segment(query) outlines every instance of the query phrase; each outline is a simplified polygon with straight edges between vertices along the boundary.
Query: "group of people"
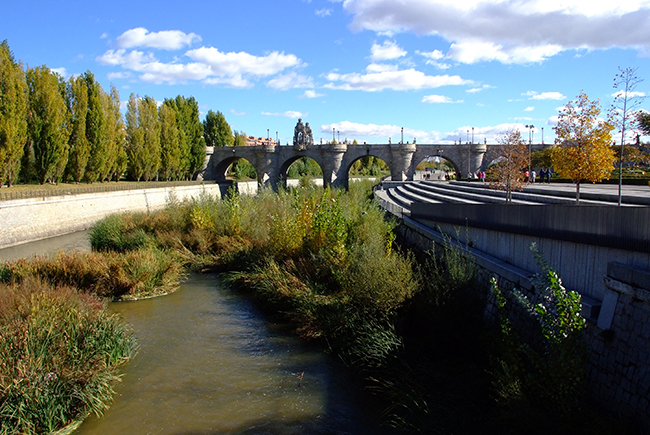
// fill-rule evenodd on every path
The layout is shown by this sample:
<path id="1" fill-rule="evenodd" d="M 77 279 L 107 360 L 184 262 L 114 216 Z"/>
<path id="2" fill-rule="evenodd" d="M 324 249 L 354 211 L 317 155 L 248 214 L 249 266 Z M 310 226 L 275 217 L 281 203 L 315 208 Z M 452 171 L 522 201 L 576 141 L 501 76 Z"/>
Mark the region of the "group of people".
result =
<path id="1" fill-rule="evenodd" d="M 548 168 L 542 168 L 540 171 L 539 176 L 542 183 L 549 183 L 552 175 L 552 169 Z M 529 172 L 527 169 L 525 172 L 525 176 L 524 181 L 527 183 L 536 183 L 537 174 L 534 169 Z"/>

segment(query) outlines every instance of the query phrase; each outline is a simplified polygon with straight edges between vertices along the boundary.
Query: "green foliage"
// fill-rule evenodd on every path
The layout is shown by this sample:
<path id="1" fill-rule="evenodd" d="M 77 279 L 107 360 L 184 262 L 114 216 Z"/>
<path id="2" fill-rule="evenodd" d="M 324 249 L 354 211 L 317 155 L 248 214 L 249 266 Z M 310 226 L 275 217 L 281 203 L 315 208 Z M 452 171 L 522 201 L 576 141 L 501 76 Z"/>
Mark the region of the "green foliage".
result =
<path id="1" fill-rule="evenodd" d="M 320 167 L 313 159 L 306 157 L 302 157 L 295 161 L 289 168 L 287 174 L 288 178 L 299 178 L 307 176 L 323 176 L 322 171 Z"/>
<path id="2" fill-rule="evenodd" d="M 45 65 L 27 70 L 27 82 L 29 93 L 29 114 L 28 121 L 30 138 L 34 147 L 35 165 L 38 181 L 42 184 L 47 181 L 58 182 L 62 177 L 68 155 L 68 141 L 69 135 L 67 110 L 63 96 L 59 88 L 59 79 Z"/>
<path id="3" fill-rule="evenodd" d="M 90 154 L 90 144 L 86 135 L 86 120 L 88 109 L 88 91 L 86 82 L 82 76 L 70 77 L 67 88 L 67 103 L 71 118 L 71 133 L 69 141 L 70 149 L 66 170 L 67 175 L 71 177 L 75 182 L 79 182 L 83 179 Z"/>
<path id="4" fill-rule="evenodd" d="M 21 62 L 16 62 L 6 40 L 0 43 L 0 94 L 3 98 L 0 98 L 0 186 L 6 182 L 9 186 L 18 181 L 19 169 L 27 137 L 28 90 L 25 78 L 25 74 Z"/>
<path id="5" fill-rule="evenodd" d="M 514 294 L 538 326 L 540 333 L 540 343 L 527 344 L 521 341 L 522 332 L 518 333 L 505 312 L 506 298 L 498 287 L 495 278 L 491 280 L 492 290 L 496 298 L 500 313 L 502 336 L 502 356 L 498 361 L 499 395 L 507 401 L 515 399 L 520 400 L 523 394 L 530 402 L 537 403 L 547 409 L 565 417 L 570 416 L 581 404 L 585 389 L 586 348 L 583 339 L 583 331 L 586 325 L 585 320 L 581 315 L 581 300 L 578 292 L 566 290 L 555 272 L 551 269 L 533 244 L 531 248 L 537 258 L 540 271 L 533 279 L 536 292 L 536 302 L 532 302 L 527 296 L 515 289 Z"/>
<path id="6" fill-rule="evenodd" d="M 99 415 L 105 410 L 112 399 L 114 383 L 119 379 L 115 368 L 135 355 L 136 345 L 130 331 L 117 316 L 109 313 L 105 305 L 97 298 L 79 293 L 68 287 L 51 287 L 34 279 L 28 279 L 17 285 L 0 285 L 0 362 L 0 430 L 1 435 L 50 433 L 92 413 Z"/>
<path id="7" fill-rule="evenodd" d="M 204 135 L 205 141 L 208 146 L 232 146 L 234 143 L 234 137 L 230 127 L 226 120 L 224 115 L 219 111 L 216 113 L 211 110 L 209 110 L 203 123 Z"/>
<path id="8" fill-rule="evenodd" d="M 102 177 L 107 171 L 109 155 L 108 132 L 108 126 L 105 111 L 105 92 L 96 80 L 92 72 L 86 71 L 82 76 L 86 83 L 88 95 L 88 110 L 86 120 L 86 134 L 88 142 L 90 146 L 90 152 L 84 178 L 89 182 L 102 181 Z"/>

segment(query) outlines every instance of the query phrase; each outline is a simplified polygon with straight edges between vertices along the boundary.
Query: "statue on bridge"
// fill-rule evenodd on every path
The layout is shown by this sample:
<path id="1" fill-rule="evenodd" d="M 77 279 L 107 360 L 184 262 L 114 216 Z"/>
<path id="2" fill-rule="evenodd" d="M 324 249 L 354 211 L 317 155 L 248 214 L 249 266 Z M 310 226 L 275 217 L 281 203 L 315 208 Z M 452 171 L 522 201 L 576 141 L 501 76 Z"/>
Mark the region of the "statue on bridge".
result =
<path id="1" fill-rule="evenodd" d="M 300 150 L 305 150 L 308 146 L 313 145 L 313 138 L 312 131 L 310 127 L 308 121 L 304 126 L 300 117 L 294 129 L 293 145 Z"/>

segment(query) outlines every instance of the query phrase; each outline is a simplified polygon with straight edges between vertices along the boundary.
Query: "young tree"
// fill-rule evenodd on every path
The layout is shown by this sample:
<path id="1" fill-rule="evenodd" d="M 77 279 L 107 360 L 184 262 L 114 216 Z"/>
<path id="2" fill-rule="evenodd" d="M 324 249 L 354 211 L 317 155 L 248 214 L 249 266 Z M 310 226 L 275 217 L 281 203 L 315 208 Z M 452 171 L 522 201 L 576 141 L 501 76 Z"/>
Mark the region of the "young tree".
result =
<path id="1" fill-rule="evenodd" d="M 88 109 L 88 91 L 86 82 L 82 76 L 75 77 L 71 77 L 67 85 L 67 103 L 71 118 L 70 127 L 71 128 L 69 142 L 70 150 L 66 170 L 67 176 L 71 177 L 76 183 L 80 182 L 84 176 L 90 152 L 90 146 L 86 134 L 86 120 Z"/>
<path id="2" fill-rule="evenodd" d="M 29 110 L 28 121 L 30 137 L 33 144 L 35 160 L 35 167 L 39 183 L 43 184 L 47 181 L 58 182 L 67 163 L 69 134 L 68 129 L 68 114 L 66 104 L 59 87 L 59 78 L 44 65 L 39 67 L 28 69 L 27 74 L 27 83 L 29 91 Z"/>
<path id="3" fill-rule="evenodd" d="M 177 127 L 176 114 L 173 108 L 166 104 L 162 104 L 159 109 L 159 119 L 161 127 L 161 134 L 160 138 L 161 148 L 161 175 L 164 180 L 170 180 L 179 176 L 181 168 L 181 151 L 179 137 L 179 132 Z"/>
<path id="4" fill-rule="evenodd" d="M 6 181 L 9 187 L 18 179 L 21 160 L 27 140 L 27 127 L 28 93 L 23 66 L 20 62 L 16 62 L 6 40 L 0 43 L 0 187 Z"/>
<path id="5" fill-rule="evenodd" d="M 211 110 L 209 110 L 203 122 L 205 143 L 210 146 L 232 146 L 234 142 L 232 131 L 223 114 L 219 111 L 216 113 Z"/>
<path id="6" fill-rule="evenodd" d="M 492 156 L 496 163 L 489 171 L 493 180 L 489 184 L 491 188 L 506 191 L 506 203 L 512 202 L 512 190 L 523 190 L 525 183 L 523 175 L 523 171 L 528 165 L 528 147 L 523 139 L 519 130 L 512 129 L 497 137 L 499 145 Z"/>
<path id="7" fill-rule="evenodd" d="M 606 121 L 599 119 L 601 111 L 598 101 L 590 101 L 584 92 L 578 95 L 576 102 L 569 101 L 560 112 L 557 126 L 555 127 L 557 147 L 553 149 L 552 159 L 553 165 L 557 173 L 562 177 L 572 180 L 576 185 L 576 203 L 580 198 L 580 181 L 585 180 L 595 183 L 610 178 L 615 158 L 614 151 L 611 146 L 612 140 L 611 132 L 614 128 L 611 118 Z"/>
<path id="8" fill-rule="evenodd" d="M 625 69 L 619 68 L 619 72 L 614 79 L 614 89 L 621 89 L 615 95 L 614 105 L 615 113 L 615 124 L 621 133 L 621 146 L 619 160 L 619 175 L 618 204 L 620 207 L 622 200 L 622 172 L 625 147 L 625 134 L 631 130 L 634 119 L 634 113 L 644 98 L 643 94 L 635 92 L 636 86 L 644 80 L 635 75 L 638 69 L 629 67 Z"/>

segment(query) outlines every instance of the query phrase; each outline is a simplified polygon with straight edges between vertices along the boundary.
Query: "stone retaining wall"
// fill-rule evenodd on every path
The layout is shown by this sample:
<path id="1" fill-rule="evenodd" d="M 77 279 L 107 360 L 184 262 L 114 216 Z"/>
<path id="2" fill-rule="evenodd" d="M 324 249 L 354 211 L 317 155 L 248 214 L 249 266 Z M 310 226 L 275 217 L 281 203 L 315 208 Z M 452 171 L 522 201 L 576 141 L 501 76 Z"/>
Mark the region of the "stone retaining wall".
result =
<path id="1" fill-rule="evenodd" d="M 171 197 L 181 200 L 206 194 L 220 197 L 226 188 L 218 184 L 195 185 L 148 189 L 116 191 L 101 193 L 70 195 L 4 201 L 0 201 L 0 249 L 11 246 L 86 229 L 102 218 L 110 214 L 123 212 L 142 211 L 148 212 L 163 208 Z M 248 186 L 243 184 L 242 189 L 246 190 Z"/>
<path id="2" fill-rule="evenodd" d="M 627 262 L 608 261 L 606 254 L 601 258 L 605 263 L 604 270 L 592 270 L 594 282 L 598 282 L 604 290 L 600 294 L 601 300 L 595 300 L 583 295 L 583 314 L 588 319 L 585 337 L 589 355 L 587 371 L 589 399 L 616 415 L 630 419 L 650 432 L 650 268 L 639 266 L 647 262 L 647 254 L 638 252 L 629 257 L 616 255 L 612 260 L 624 257 Z M 478 247 L 466 246 L 464 240 L 465 234 L 469 234 L 469 240 L 478 235 L 475 228 L 459 227 L 460 243 L 451 238 L 451 242 L 462 247 L 475 257 L 478 268 L 479 282 L 485 283 L 484 289 L 486 302 L 485 315 L 488 321 L 497 322 L 497 312 L 494 299 L 487 283 L 490 277 L 495 277 L 502 290 L 517 288 L 528 294 L 532 288 L 530 277 L 537 272 L 534 267 L 524 269 L 496 257 Z M 433 243 L 442 246 L 446 237 L 428 226 L 400 214 L 403 223 L 396 230 L 401 241 L 422 250 L 430 250 Z M 511 320 L 516 324 L 529 322 L 528 314 L 512 297 L 508 297 Z M 453 235 L 452 226 L 447 223 L 442 230 Z M 518 254 L 533 256 L 526 249 Z M 575 267 L 579 267 L 575 257 L 570 263 Z M 513 237 L 513 234 L 501 233 L 501 237 Z M 634 261 L 636 255 L 643 257 L 642 261 Z M 575 256 L 581 249 L 571 251 Z"/>

